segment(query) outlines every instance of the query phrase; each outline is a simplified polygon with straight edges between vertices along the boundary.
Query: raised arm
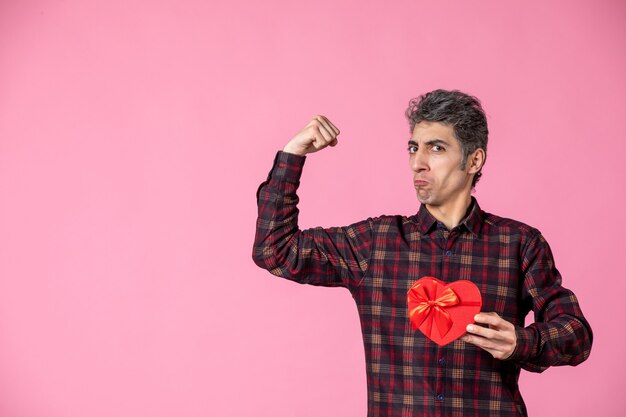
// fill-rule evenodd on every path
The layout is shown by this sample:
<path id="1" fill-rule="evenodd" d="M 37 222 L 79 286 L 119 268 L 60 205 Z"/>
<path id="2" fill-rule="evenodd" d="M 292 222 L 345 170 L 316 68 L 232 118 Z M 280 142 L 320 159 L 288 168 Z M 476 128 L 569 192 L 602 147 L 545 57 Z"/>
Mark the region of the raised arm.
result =
<path id="1" fill-rule="evenodd" d="M 367 220 L 345 227 L 324 228 L 320 227 L 301 231 L 298 226 L 297 191 L 306 155 L 336 144 L 339 131 L 328 119 L 318 115 L 290 140 L 282 152 L 278 152 L 268 179 L 259 188 L 257 193 L 258 215 L 253 253 L 253 258 L 256 264 L 276 275 L 302 283 L 315 285 L 352 287 L 359 284 L 367 268 L 371 243 L 371 221 Z"/>

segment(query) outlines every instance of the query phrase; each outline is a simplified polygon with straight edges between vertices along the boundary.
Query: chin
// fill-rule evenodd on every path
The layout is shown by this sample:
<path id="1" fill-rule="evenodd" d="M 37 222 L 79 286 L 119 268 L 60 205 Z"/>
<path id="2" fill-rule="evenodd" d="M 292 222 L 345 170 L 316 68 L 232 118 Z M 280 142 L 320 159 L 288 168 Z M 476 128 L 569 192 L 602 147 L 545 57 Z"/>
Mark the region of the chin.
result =
<path id="1" fill-rule="evenodd" d="M 420 195 L 419 191 L 417 194 L 417 198 L 420 203 L 425 204 L 431 204 L 433 203 L 433 199 L 431 195 Z"/>

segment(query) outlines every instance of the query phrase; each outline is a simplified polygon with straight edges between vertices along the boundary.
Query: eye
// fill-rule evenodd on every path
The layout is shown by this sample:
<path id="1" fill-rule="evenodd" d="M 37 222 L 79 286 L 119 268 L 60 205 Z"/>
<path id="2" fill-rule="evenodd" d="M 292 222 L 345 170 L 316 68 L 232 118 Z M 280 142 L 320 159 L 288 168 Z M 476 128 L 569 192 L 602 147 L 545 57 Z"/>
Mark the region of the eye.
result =
<path id="1" fill-rule="evenodd" d="M 432 148 L 433 151 L 437 152 L 441 152 L 445 150 L 445 148 L 439 145 L 433 145 Z"/>
<path id="2" fill-rule="evenodd" d="M 417 146 L 413 145 L 409 145 L 407 149 L 409 153 L 409 154 L 413 154 L 417 152 L 418 149 Z"/>

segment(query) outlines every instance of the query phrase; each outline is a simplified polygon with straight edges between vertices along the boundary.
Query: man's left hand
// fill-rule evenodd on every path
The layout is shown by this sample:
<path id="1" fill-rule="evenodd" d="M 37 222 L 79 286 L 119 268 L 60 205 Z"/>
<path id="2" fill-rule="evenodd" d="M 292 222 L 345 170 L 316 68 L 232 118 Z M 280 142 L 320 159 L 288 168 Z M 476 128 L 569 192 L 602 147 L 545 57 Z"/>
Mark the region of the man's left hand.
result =
<path id="1" fill-rule="evenodd" d="M 467 334 L 460 339 L 477 346 L 489 352 L 494 358 L 502 360 L 509 358 L 515 349 L 516 345 L 516 337 L 515 326 L 502 318 L 495 312 L 480 313 L 475 316 L 475 323 L 488 324 L 488 328 L 473 324 L 467 325 Z"/>

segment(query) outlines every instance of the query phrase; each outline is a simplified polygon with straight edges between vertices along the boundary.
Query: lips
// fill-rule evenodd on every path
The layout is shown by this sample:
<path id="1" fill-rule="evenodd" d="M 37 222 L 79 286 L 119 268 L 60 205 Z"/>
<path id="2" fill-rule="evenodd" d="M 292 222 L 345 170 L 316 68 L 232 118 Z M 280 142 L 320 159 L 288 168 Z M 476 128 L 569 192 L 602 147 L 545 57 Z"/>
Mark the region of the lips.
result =
<path id="1" fill-rule="evenodd" d="M 428 184 L 428 181 L 420 179 L 415 179 L 414 181 L 414 185 L 417 186 L 424 186 Z"/>

